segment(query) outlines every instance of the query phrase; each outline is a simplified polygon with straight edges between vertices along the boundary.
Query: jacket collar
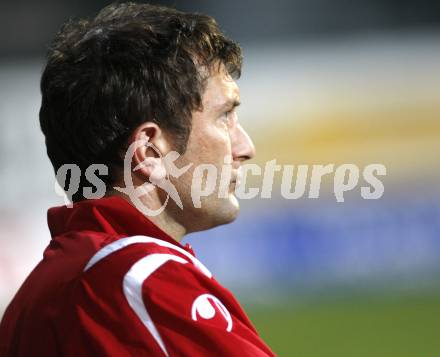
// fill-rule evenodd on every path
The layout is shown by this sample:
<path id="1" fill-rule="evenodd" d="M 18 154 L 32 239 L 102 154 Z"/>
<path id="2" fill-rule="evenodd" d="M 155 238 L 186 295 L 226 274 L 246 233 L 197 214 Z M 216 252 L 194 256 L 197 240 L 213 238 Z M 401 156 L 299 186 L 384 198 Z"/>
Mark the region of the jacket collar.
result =
<path id="1" fill-rule="evenodd" d="M 182 247 L 179 243 L 148 219 L 125 199 L 117 196 L 112 196 L 99 199 L 86 200 L 74 203 L 72 207 L 63 206 L 53 207 L 48 210 L 48 225 L 52 238 L 70 231 L 96 231 L 114 235 L 125 236 L 144 235 L 160 239 Z"/>

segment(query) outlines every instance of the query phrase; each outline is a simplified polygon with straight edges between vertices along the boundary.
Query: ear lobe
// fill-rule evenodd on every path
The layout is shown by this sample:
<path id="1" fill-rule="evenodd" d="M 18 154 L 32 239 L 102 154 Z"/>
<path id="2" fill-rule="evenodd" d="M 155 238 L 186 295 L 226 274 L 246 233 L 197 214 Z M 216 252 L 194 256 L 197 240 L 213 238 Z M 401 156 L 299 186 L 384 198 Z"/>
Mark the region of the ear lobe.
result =
<path id="1" fill-rule="evenodd" d="M 160 181 L 166 177 L 166 169 L 162 157 L 153 157 L 149 156 L 151 157 L 146 157 L 143 161 L 136 165 L 133 171 L 138 171 L 142 173 L 142 176 L 148 177 L 150 182 L 154 183 Z"/>

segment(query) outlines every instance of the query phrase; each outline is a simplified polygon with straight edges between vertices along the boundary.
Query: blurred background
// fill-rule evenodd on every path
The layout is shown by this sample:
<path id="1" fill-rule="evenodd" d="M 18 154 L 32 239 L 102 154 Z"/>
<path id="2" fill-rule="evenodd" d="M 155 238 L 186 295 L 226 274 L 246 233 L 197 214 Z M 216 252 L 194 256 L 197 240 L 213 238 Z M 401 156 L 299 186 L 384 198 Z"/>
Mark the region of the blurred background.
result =
<path id="1" fill-rule="evenodd" d="M 379 200 L 361 199 L 362 175 L 358 187 L 345 194 L 343 203 L 337 203 L 333 193 L 333 175 L 323 180 L 320 198 L 288 200 L 280 196 L 281 173 L 277 173 L 271 199 L 243 200 L 241 217 L 233 224 L 190 236 L 184 240 L 192 244 L 199 259 L 205 263 L 221 282 L 237 295 L 262 336 L 278 355 L 315 357 L 410 356 L 440 356 L 440 166 L 440 1 L 380 0 L 352 1 L 299 0 L 260 1 L 155 1 L 183 10 L 203 12 L 214 16 L 228 35 L 242 44 L 246 58 L 240 82 L 242 105 L 239 110 L 240 120 L 253 138 L 257 148 L 256 164 L 276 159 L 278 164 L 357 164 L 361 171 L 367 164 L 380 163 L 387 167 L 387 175 L 380 178 L 386 190 Z M 0 203 L 0 315 L 26 276 L 40 259 L 50 237 L 46 224 L 47 207 L 64 204 L 55 193 L 52 169 L 46 156 L 43 137 L 39 130 L 38 113 L 40 102 L 39 83 L 47 45 L 60 25 L 70 17 L 91 16 L 110 2 L 93 0 L 63 1 L 50 0 L 3 2 L 0 17 L 0 182 L 2 189 Z M 261 181 L 249 178 L 248 186 L 257 188 Z"/>

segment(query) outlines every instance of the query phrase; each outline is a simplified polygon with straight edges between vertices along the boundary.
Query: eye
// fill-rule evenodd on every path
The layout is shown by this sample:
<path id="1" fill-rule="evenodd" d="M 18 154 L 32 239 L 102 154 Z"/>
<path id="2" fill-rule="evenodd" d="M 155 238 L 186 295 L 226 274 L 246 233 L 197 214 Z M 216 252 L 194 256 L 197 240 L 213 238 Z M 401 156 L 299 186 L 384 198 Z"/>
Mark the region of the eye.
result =
<path id="1" fill-rule="evenodd" d="M 228 122 L 230 119 L 232 112 L 232 110 L 228 110 L 230 111 L 225 112 L 222 117 L 224 121 Z"/>
<path id="2" fill-rule="evenodd" d="M 220 119 L 226 124 L 229 126 L 232 126 L 236 120 L 236 113 L 235 109 L 232 109 L 223 113 Z"/>

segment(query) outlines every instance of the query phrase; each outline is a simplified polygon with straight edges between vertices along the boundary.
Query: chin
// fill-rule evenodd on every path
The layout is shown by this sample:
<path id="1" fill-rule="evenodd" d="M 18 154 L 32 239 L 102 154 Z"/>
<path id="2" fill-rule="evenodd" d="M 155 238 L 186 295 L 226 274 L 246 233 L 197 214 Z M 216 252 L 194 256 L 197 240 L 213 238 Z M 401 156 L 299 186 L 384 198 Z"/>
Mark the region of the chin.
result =
<path id="1" fill-rule="evenodd" d="M 213 202 L 202 202 L 202 211 L 198 211 L 198 227 L 197 231 L 209 229 L 222 225 L 224 225 L 233 222 L 237 218 L 240 209 L 238 199 L 232 194 L 226 199 L 218 199 Z"/>
<path id="2" fill-rule="evenodd" d="M 240 209 L 239 203 L 236 197 L 232 193 L 228 198 L 224 200 L 214 212 L 212 212 L 213 216 L 215 217 L 216 225 L 221 225 L 230 223 L 234 221 L 238 216 Z"/>

